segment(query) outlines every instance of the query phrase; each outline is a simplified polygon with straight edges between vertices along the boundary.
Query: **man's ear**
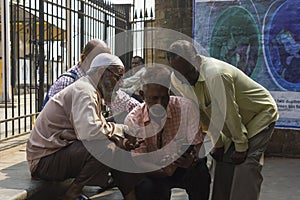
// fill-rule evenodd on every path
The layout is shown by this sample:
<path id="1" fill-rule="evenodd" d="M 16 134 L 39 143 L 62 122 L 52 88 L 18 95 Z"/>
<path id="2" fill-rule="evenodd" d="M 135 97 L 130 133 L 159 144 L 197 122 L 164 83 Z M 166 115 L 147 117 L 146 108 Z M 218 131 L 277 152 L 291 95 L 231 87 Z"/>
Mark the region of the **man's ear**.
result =
<path id="1" fill-rule="evenodd" d="M 85 61 L 84 60 L 86 57 L 86 55 L 84 54 L 82 54 L 80 55 L 81 61 Z"/>
<path id="2" fill-rule="evenodd" d="M 202 61 L 201 57 L 198 53 L 195 58 L 196 63 L 194 63 L 198 66 L 200 66 L 202 62 Z"/>
<path id="3" fill-rule="evenodd" d="M 142 99 L 145 100 L 144 97 L 144 91 L 143 90 L 139 90 L 139 94 Z"/>

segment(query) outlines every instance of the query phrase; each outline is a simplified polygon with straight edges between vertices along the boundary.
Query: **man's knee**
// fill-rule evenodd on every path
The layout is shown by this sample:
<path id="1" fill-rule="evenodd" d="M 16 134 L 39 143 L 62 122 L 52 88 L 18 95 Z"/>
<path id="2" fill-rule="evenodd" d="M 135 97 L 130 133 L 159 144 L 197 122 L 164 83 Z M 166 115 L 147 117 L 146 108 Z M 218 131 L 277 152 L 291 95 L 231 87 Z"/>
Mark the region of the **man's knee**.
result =
<path id="1" fill-rule="evenodd" d="M 137 186 L 135 188 L 137 200 L 161 200 L 170 199 L 171 191 L 167 188 L 161 187 L 163 186 L 158 186 L 158 184 L 154 181 L 152 179 L 146 178 L 142 180 L 141 180 Z"/>
<path id="2" fill-rule="evenodd" d="M 155 189 L 155 183 L 150 179 L 146 178 L 142 180 L 141 180 L 137 186 L 135 187 L 137 199 L 143 199 L 143 197 L 150 198 L 150 196 L 151 196 L 156 192 Z"/>
<path id="3" fill-rule="evenodd" d="M 211 177 L 209 171 L 206 161 L 207 161 L 206 158 L 203 158 L 196 162 L 191 168 L 189 172 L 190 173 L 189 178 L 190 178 L 194 181 L 196 181 L 201 184 L 205 184 L 202 186 L 209 185 L 211 181 Z"/>
<path id="4" fill-rule="evenodd" d="M 191 167 L 191 168 L 186 175 L 185 179 L 186 189 L 190 199 L 208 200 L 210 189 L 211 177 L 209 171 L 209 170 L 206 164 L 206 160 L 199 160 L 195 165 Z"/>

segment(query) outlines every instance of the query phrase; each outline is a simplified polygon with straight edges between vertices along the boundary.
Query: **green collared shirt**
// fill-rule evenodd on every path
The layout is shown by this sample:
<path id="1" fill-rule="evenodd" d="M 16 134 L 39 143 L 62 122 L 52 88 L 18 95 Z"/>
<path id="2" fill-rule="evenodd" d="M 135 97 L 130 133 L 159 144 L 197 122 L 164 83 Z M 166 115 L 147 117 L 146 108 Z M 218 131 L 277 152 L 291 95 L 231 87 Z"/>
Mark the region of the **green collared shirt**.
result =
<path id="1" fill-rule="evenodd" d="M 258 133 L 267 128 L 269 124 L 276 121 L 279 116 L 276 104 L 269 92 L 262 86 L 250 78 L 237 68 L 229 64 L 213 58 L 205 57 L 201 56 L 202 59 L 202 63 L 199 69 L 200 74 L 197 82 L 193 88 L 199 105 L 202 126 L 202 130 L 212 135 L 214 146 L 219 147 L 224 146 L 228 148 L 232 140 L 237 151 L 246 151 L 248 148 L 248 139 L 254 136 Z M 222 141 L 219 137 L 221 133 L 222 137 Z"/>

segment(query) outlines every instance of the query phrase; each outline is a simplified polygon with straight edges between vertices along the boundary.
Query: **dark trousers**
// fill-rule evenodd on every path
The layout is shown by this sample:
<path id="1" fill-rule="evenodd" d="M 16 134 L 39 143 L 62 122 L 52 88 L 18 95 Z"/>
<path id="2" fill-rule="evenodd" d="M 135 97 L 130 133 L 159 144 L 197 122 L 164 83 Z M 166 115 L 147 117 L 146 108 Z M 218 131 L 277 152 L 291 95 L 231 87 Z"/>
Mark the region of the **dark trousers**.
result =
<path id="1" fill-rule="evenodd" d="M 208 168 L 206 164 L 206 158 L 200 160 L 195 163 L 191 167 L 186 169 L 182 168 L 177 168 L 172 176 L 164 177 L 152 177 L 148 176 L 140 181 L 136 188 L 136 194 L 138 200 L 169 200 L 171 196 L 171 188 L 180 188 L 185 189 L 188 195 L 190 200 L 208 200 L 209 196 L 211 179 Z"/>
<path id="2" fill-rule="evenodd" d="M 234 150 L 233 144 L 224 155 L 222 162 L 216 162 L 215 170 L 214 175 L 213 187 L 212 200 L 258 200 L 259 198 L 261 186 L 263 179 L 261 172 L 263 165 L 263 156 L 273 132 L 275 123 L 271 123 L 270 126 L 253 137 L 249 139 L 248 144 L 249 145 L 247 158 L 244 162 L 238 165 L 233 164 L 230 158 L 231 155 Z"/>
<path id="3" fill-rule="evenodd" d="M 99 186 L 103 187 L 107 185 L 109 172 L 111 172 L 117 184 L 123 195 L 125 195 L 135 187 L 133 186 L 125 184 L 127 183 L 123 180 L 134 180 L 130 177 L 136 177 L 135 174 L 125 173 L 120 171 L 114 170 L 100 162 L 100 161 L 93 156 L 91 154 L 92 149 L 100 148 L 102 142 L 102 146 L 100 151 L 104 151 L 105 146 L 105 142 L 101 141 L 96 141 L 89 145 L 90 146 L 85 145 L 80 141 L 76 141 L 68 146 L 63 148 L 55 153 L 45 157 L 41 159 L 39 163 L 36 171 L 33 176 L 44 180 L 53 181 L 61 181 L 65 180 L 69 178 L 75 178 L 74 183 L 85 186 Z M 106 152 L 107 156 L 113 157 L 114 155 L 111 151 L 107 150 Z"/>
<path id="4" fill-rule="evenodd" d="M 36 171 L 34 175 L 42 179 L 50 181 L 61 181 L 65 180 L 69 178 L 75 178 L 75 183 L 79 185 L 96 185 L 103 186 L 107 183 L 108 177 L 109 167 L 108 167 L 101 163 L 90 154 L 81 141 L 74 141 L 73 143 L 50 155 L 42 158 L 39 163 Z"/>

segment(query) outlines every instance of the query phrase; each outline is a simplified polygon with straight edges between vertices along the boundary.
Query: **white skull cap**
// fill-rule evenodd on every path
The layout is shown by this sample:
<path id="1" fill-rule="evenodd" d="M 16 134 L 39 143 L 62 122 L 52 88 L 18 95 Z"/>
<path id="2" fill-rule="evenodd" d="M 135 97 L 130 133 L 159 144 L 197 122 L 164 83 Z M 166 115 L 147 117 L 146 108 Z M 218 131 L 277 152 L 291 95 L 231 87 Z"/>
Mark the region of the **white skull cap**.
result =
<path id="1" fill-rule="evenodd" d="M 102 53 L 98 55 L 92 60 L 90 67 L 90 69 L 94 69 L 95 68 L 108 66 L 112 65 L 123 66 L 124 68 L 124 65 L 121 60 L 117 56 L 107 53 Z"/>

